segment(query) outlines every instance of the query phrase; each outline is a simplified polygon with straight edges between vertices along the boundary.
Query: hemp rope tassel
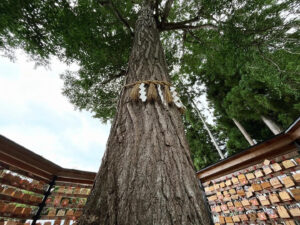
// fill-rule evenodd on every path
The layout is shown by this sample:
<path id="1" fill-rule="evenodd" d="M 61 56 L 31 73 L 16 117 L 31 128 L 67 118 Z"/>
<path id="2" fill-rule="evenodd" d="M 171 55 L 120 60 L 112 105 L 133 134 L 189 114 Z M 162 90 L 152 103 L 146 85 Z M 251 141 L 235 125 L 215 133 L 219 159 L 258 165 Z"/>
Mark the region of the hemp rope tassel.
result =
<path id="1" fill-rule="evenodd" d="M 138 101 L 139 97 L 139 89 L 140 83 L 136 83 L 133 87 L 130 94 L 130 98 L 134 101 Z"/>
<path id="2" fill-rule="evenodd" d="M 168 104 L 171 104 L 173 102 L 173 98 L 170 91 L 169 86 L 165 85 L 164 84 L 165 95 L 165 99 Z"/>
<path id="3" fill-rule="evenodd" d="M 180 100 L 176 91 L 174 87 L 172 87 L 170 83 L 166 81 L 150 80 L 146 80 L 144 81 L 139 81 L 125 85 L 123 86 L 126 88 L 132 88 L 131 92 L 130 93 L 130 98 L 134 101 L 138 102 L 140 99 L 143 103 L 144 102 L 148 101 L 149 102 L 157 101 L 160 96 L 162 103 L 162 104 L 166 105 L 167 104 L 176 106 L 181 113 L 184 114 L 186 109 L 185 108 Z M 161 87 L 163 86 L 164 88 L 164 92 L 163 94 Z M 146 94 L 146 85 L 148 86 L 148 90 Z"/>
<path id="4" fill-rule="evenodd" d="M 163 85 L 171 86 L 171 84 L 170 83 L 166 81 L 150 80 L 147 80 L 143 81 L 139 81 L 132 83 L 124 85 L 125 88 L 127 88 L 137 85 L 135 84 L 139 84 L 143 83 L 148 85 L 152 83 L 156 85 L 158 84 Z"/>
<path id="5" fill-rule="evenodd" d="M 152 102 L 152 101 L 156 101 L 158 97 L 155 85 L 154 83 L 150 83 L 148 90 L 147 97 L 147 101 Z"/>
<path id="6" fill-rule="evenodd" d="M 182 107 L 180 108 L 179 109 L 179 110 L 181 114 L 185 114 L 185 109 L 186 108 Z"/>

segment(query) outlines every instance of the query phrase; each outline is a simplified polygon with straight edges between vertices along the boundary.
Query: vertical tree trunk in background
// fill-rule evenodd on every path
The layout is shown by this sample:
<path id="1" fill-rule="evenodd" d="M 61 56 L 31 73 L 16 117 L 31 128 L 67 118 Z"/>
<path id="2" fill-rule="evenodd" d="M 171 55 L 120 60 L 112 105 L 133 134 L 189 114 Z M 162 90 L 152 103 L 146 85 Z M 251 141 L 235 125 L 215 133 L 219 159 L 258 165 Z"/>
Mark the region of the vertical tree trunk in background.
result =
<path id="1" fill-rule="evenodd" d="M 249 134 L 239 122 L 238 122 L 234 117 L 233 120 L 235 124 L 243 135 L 248 142 L 251 146 L 255 144 L 253 140 Z"/>
<path id="2" fill-rule="evenodd" d="M 191 160 L 189 148 L 185 136 L 180 114 L 177 108 L 173 106 L 164 106 L 159 100 L 151 103 L 133 102 L 129 99 L 130 88 L 123 88 L 118 105 L 118 110 L 112 126 L 105 154 L 99 171 L 96 178 L 94 189 L 89 197 L 83 214 L 79 221 L 79 225 L 188 225 L 209 225 L 209 217 L 204 206 L 203 199 Z M 153 16 L 153 11 L 145 6 L 141 12 L 136 24 L 134 43 L 129 61 L 129 66 L 126 80 L 127 84 L 143 80 L 152 80 L 169 81 L 166 63 L 158 31 Z"/>
<path id="3" fill-rule="evenodd" d="M 261 116 L 261 117 L 263 121 L 266 125 L 271 130 L 274 135 L 276 135 L 282 132 L 282 129 L 273 121 L 269 118 L 264 116 Z"/>
<path id="4" fill-rule="evenodd" d="M 197 106 L 193 100 L 191 100 L 192 102 L 192 106 L 193 104 L 194 108 L 196 111 L 202 122 L 204 127 L 208 133 L 210 137 L 211 141 L 215 147 L 221 159 L 224 159 L 225 157 L 218 145 L 216 140 L 210 130 L 206 123 L 206 122 L 203 117 L 200 111 Z"/>

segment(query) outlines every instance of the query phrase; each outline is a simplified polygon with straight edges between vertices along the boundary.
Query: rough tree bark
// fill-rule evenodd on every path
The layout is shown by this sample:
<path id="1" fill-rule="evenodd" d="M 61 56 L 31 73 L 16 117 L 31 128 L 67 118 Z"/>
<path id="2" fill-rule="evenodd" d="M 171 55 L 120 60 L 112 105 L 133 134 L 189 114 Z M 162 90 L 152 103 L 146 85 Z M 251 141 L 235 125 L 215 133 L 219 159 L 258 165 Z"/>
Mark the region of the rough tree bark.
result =
<path id="1" fill-rule="evenodd" d="M 209 217 L 204 206 L 203 199 L 193 167 L 189 149 L 179 111 L 175 106 L 164 106 L 159 100 L 151 103 L 133 102 L 129 99 L 130 89 L 125 87 L 121 92 L 117 113 L 112 125 L 105 155 L 95 181 L 94 188 L 89 197 L 83 214 L 79 221 L 79 225 L 187 225 L 209 225 Z M 166 62 L 157 27 L 150 7 L 143 7 L 136 23 L 135 36 L 126 79 L 127 84 L 143 80 L 152 80 L 169 81 Z"/>

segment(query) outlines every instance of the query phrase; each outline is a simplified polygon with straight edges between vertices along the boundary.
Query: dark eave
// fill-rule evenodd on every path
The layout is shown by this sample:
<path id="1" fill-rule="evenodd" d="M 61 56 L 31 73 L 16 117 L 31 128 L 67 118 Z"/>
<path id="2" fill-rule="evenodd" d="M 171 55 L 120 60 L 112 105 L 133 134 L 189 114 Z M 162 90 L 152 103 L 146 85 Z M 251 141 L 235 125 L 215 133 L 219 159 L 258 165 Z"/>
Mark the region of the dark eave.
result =
<path id="1" fill-rule="evenodd" d="M 57 180 L 63 182 L 76 182 L 81 183 L 92 184 L 97 173 L 78 170 L 64 168 L 50 161 L 35 153 L 16 143 L 1 135 L 0 136 L 0 160 L 1 162 L 13 167 L 18 168 L 29 173 L 42 178 L 45 180 L 52 180 L 53 176 L 57 176 Z"/>

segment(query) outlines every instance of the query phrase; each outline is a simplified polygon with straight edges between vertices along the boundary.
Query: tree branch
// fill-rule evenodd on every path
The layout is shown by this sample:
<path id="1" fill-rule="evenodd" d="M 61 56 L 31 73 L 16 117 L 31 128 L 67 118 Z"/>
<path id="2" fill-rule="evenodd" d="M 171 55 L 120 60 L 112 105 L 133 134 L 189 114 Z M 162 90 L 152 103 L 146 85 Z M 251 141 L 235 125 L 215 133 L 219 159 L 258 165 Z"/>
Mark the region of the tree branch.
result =
<path id="1" fill-rule="evenodd" d="M 207 46 L 208 49 L 211 49 L 217 51 L 217 49 L 216 45 L 212 44 L 209 44 L 202 41 L 204 40 L 202 40 L 190 30 L 187 30 L 187 32 L 194 40 L 195 41 L 187 40 L 187 36 L 185 41 L 190 43 L 203 45 Z"/>
<path id="2" fill-rule="evenodd" d="M 274 66 L 275 66 L 278 72 L 282 74 L 283 73 L 289 73 L 287 72 L 294 74 L 300 75 L 300 73 L 295 72 L 291 71 L 282 70 L 279 65 L 270 58 L 266 56 L 262 50 L 263 49 L 258 48 L 260 54 L 262 58 L 270 63 Z"/>
<path id="3" fill-rule="evenodd" d="M 133 33 L 132 28 L 126 19 L 124 18 L 115 5 L 112 1 L 113 0 L 107 0 L 105 1 L 98 1 L 101 6 L 109 5 L 112 9 L 116 18 L 120 20 L 125 26 L 129 32 L 131 36 L 134 36 L 134 31 Z"/>
<path id="4" fill-rule="evenodd" d="M 127 70 L 126 72 L 126 70 L 121 70 L 120 73 L 116 74 L 113 76 L 112 76 L 106 80 L 103 81 L 99 84 L 103 85 L 107 84 L 112 81 L 125 75 L 126 75 Z"/>
<path id="5" fill-rule="evenodd" d="M 188 30 L 187 30 L 189 34 L 190 34 L 193 39 L 197 41 L 197 43 L 203 44 L 202 40 L 193 33 L 192 31 Z"/>
<path id="6" fill-rule="evenodd" d="M 216 25 L 212 24 L 207 24 L 191 25 L 187 25 L 188 22 L 184 21 L 185 22 L 171 23 L 166 23 L 161 25 L 163 26 L 159 29 L 162 31 L 177 30 L 182 29 L 180 30 L 187 29 L 211 29 L 216 30 L 219 28 Z"/>
<path id="7" fill-rule="evenodd" d="M 294 52 L 291 51 L 283 48 L 280 50 L 282 50 L 290 54 L 296 55 L 300 55 L 300 53 Z"/>
<path id="8" fill-rule="evenodd" d="M 198 21 L 200 18 L 201 17 L 197 16 L 191 19 L 179 22 L 176 22 L 177 25 L 186 25 L 186 24 Z"/>
<path id="9" fill-rule="evenodd" d="M 159 13 L 159 5 L 161 1 L 162 0 L 155 0 L 155 8 L 154 6 L 155 10 L 157 16 Z"/>
<path id="10" fill-rule="evenodd" d="M 159 19 L 159 8 L 160 0 L 156 0 L 154 6 L 155 12 L 154 17 L 157 25 L 159 26 L 159 22 L 160 24 Z"/>
<path id="11" fill-rule="evenodd" d="M 284 73 L 286 72 L 285 70 L 281 70 L 281 69 L 277 63 L 276 63 L 271 59 L 266 56 L 265 55 L 262 50 L 261 48 L 257 47 L 258 50 L 262 58 L 270 63 L 274 66 L 275 66 L 278 72 L 280 73 Z"/>
<path id="12" fill-rule="evenodd" d="M 164 11 L 163 11 L 161 23 L 164 24 L 166 21 L 168 16 L 171 9 L 172 3 L 173 5 L 174 0 L 167 0 L 166 4 L 165 5 Z"/>

